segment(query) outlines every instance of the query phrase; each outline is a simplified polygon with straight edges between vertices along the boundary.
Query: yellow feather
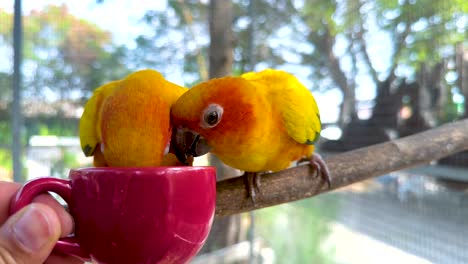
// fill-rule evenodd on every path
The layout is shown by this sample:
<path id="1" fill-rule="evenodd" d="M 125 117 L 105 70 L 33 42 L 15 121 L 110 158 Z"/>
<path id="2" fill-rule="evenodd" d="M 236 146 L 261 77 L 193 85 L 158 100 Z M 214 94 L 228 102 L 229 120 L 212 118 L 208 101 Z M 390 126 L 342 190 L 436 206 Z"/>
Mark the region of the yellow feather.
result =
<path id="1" fill-rule="evenodd" d="M 301 158 L 310 156 L 314 150 L 312 143 L 318 136 L 321 127 L 317 105 L 311 93 L 293 76 L 283 71 L 271 70 L 266 70 L 258 73 L 248 73 L 238 77 L 226 77 L 210 80 L 193 87 L 176 102 L 172 109 L 173 121 L 175 126 L 186 127 L 199 133 L 212 148 L 212 153 L 216 154 L 223 162 L 238 169 L 250 172 L 269 171 L 277 171 L 289 167 L 292 162 Z M 212 128 L 206 128 L 200 127 L 202 112 L 209 104 L 217 104 L 223 107 L 223 115 L 219 124 Z"/>
<path id="2" fill-rule="evenodd" d="M 278 70 L 269 69 L 256 73 L 253 72 L 242 75 L 243 78 L 263 86 L 270 96 L 270 100 L 276 109 L 281 112 L 283 124 L 286 129 L 288 134 L 296 141 L 303 144 L 311 144 L 318 139 L 321 129 L 321 125 L 318 106 L 311 92 L 298 81 L 296 77 L 286 72 Z"/>
<path id="3" fill-rule="evenodd" d="M 79 130 L 81 147 L 83 151 L 86 156 L 92 156 L 94 152 L 96 147 L 101 140 L 101 136 L 99 134 L 99 129 L 98 127 L 100 122 L 98 120 L 100 116 L 99 113 L 102 103 L 119 85 L 120 81 L 113 81 L 101 86 L 95 90 L 91 98 L 87 102 L 84 107 L 84 111 L 80 120 Z"/>
<path id="4" fill-rule="evenodd" d="M 159 166 L 163 160 L 163 155 L 170 136 L 170 107 L 187 89 L 167 81 L 160 73 L 152 70 L 142 70 L 131 74 L 124 79 L 107 84 L 97 89 L 86 105 L 80 124 L 80 139 L 83 150 L 87 156 L 96 154 L 95 159 L 97 165 L 122 166 Z M 99 144 L 99 150 L 95 149 Z M 166 160 L 165 165 L 169 165 Z"/>

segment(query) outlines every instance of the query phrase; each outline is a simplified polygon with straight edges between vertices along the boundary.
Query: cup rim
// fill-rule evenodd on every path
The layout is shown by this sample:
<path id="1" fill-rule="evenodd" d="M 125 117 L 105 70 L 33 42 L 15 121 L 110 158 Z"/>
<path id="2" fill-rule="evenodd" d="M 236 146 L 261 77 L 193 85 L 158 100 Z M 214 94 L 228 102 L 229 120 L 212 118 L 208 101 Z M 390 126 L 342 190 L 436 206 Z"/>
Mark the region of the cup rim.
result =
<path id="1" fill-rule="evenodd" d="M 75 171 L 75 172 L 80 171 L 80 172 L 95 171 L 93 172 L 100 171 L 126 171 L 124 172 L 133 171 L 142 171 L 146 172 L 151 171 L 192 171 L 209 170 L 207 171 L 214 170 L 216 173 L 216 167 L 212 166 L 155 166 L 153 167 L 88 167 L 76 168 L 70 169 L 70 172 Z"/>

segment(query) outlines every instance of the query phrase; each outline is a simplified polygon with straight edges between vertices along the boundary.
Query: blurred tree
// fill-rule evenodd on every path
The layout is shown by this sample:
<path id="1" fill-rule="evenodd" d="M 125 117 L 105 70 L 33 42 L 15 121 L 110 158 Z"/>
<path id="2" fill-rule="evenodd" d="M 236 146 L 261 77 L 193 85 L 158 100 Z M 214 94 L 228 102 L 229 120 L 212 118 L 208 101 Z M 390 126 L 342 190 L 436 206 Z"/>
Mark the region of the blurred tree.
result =
<path id="1" fill-rule="evenodd" d="M 22 101 L 23 77 L 22 73 L 23 57 L 23 24 L 21 0 L 14 0 L 13 47 L 13 59 L 12 94 L 13 93 L 10 113 L 11 129 L 12 130 L 11 147 L 13 166 L 13 180 L 16 182 L 24 182 L 22 159 L 22 149 L 21 135 L 23 131 L 23 117 L 21 105 Z"/>
<path id="2" fill-rule="evenodd" d="M 206 25 L 209 7 L 205 1 L 168 0 L 168 10 L 160 11 L 148 11 L 143 20 L 154 29 L 154 33 L 148 36 L 141 36 L 137 38 L 137 45 L 132 56 L 132 61 L 139 67 L 155 67 L 166 73 L 174 72 L 173 68 L 183 64 L 185 84 L 190 86 L 204 79 L 204 72 L 208 72 L 206 67 L 208 59 L 209 39 L 209 31 Z M 222 41 L 230 41 L 233 46 L 232 67 L 230 74 L 238 74 L 250 70 L 251 57 L 254 56 L 253 61 L 272 67 L 285 63 L 284 55 L 278 47 L 269 43 L 269 39 L 273 37 L 277 39 L 282 37 L 274 34 L 282 25 L 284 29 L 290 26 L 288 17 L 292 16 L 291 12 L 294 10 L 288 0 L 256 0 L 255 18 L 258 22 L 255 37 L 255 46 L 250 50 L 250 26 L 249 1 L 238 0 L 232 1 L 232 20 L 224 20 L 230 23 L 233 34 L 231 39 L 222 39 Z M 280 17 L 287 19 L 278 19 Z"/>
<path id="3" fill-rule="evenodd" d="M 125 48 L 113 45 L 110 33 L 103 30 L 91 23 L 71 15 L 66 5 L 56 6 L 50 5 L 41 10 L 34 10 L 24 17 L 24 88 L 24 94 L 30 98 L 53 100 L 85 99 L 90 96 L 91 92 L 104 82 L 119 78 L 129 72 L 125 64 Z M 0 28 L 0 47 L 8 47 L 12 45 L 12 26 L 8 21 L 12 21 L 12 15 L 0 9 L 0 20 L 8 22 Z"/>
<path id="4" fill-rule="evenodd" d="M 413 109 L 413 115 L 417 116 L 422 128 L 435 125 L 438 119 L 445 109 L 445 105 L 450 104 L 451 90 L 454 86 L 453 81 L 447 81 L 446 75 L 451 71 L 448 66 L 452 62 L 456 44 L 463 42 L 467 26 L 467 2 L 458 0 L 442 1 L 417 0 L 413 1 L 383 0 L 366 1 L 360 0 L 337 0 L 333 1 L 305 0 L 302 6 L 296 6 L 297 10 L 308 29 L 306 33 L 307 41 L 313 45 L 313 52 L 302 52 L 303 62 L 312 66 L 313 72 L 312 78 L 320 85 L 336 86 L 343 94 L 339 123 L 343 126 L 353 121 L 357 122 L 355 91 L 358 84 L 358 78 L 369 78 L 365 85 L 373 84 L 377 92 L 372 116 L 368 123 L 372 126 L 395 129 L 403 95 L 413 89 L 417 91 L 413 101 L 417 107 Z M 385 52 L 389 54 L 387 59 L 384 54 L 376 54 L 375 49 L 382 45 L 390 47 Z M 376 42 L 377 37 L 384 39 L 387 43 Z M 413 82 L 418 84 L 412 88 L 407 86 Z M 363 87 L 368 90 L 373 87 Z M 388 63 L 381 62 L 388 59 Z"/>
<path id="5" fill-rule="evenodd" d="M 298 12 L 301 16 L 307 28 L 303 33 L 305 37 L 304 42 L 312 44 L 313 48 L 312 52 L 299 52 L 303 58 L 303 63 L 307 64 L 312 66 L 312 77 L 319 87 L 323 83 L 330 85 L 330 81 L 342 92 L 343 96 L 338 122 L 341 126 L 356 119 L 356 99 L 355 92 L 356 82 L 355 78 L 358 70 L 356 61 L 357 57 L 356 53 L 360 51 L 356 49 L 355 41 L 350 41 L 346 49 L 346 53 L 351 61 L 351 66 L 348 73 L 343 68 L 341 64 L 341 56 L 336 53 L 335 45 L 340 34 L 342 38 L 348 38 L 351 34 L 344 25 L 348 25 L 351 29 L 362 23 L 365 18 L 355 14 L 357 8 L 352 5 L 351 1 L 343 2 L 349 11 L 344 13 L 346 16 L 341 20 L 343 25 L 340 25 L 340 21 L 336 21 L 337 14 L 339 5 L 338 1 L 330 1 L 306 0 L 303 7 L 298 7 Z"/>
<path id="6" fill-rule="evenodd" d="M 276 67 L 286 64 L 298 64 L 297 56 L 289 52 L 293 47 L 299 43 L 300 35 L 296 35 L 298 18 L 296 11 L 291 1 L 285 0 L 255 0 L 254 4 L 250 1 L 234 1 L 234 18 L 233 22 L 234 40 L 234 71 L 242 73 L 248 71 L 254 70 L 259 63 L 262 68 L 267 67 Z M 252 25 L 254 25 L 254 30 L 252 30 Z"/>
<path id="7" fill-rule="evenodd" d="M 18 135 L 20 144 L 16 143 L 12 145 L 18 148 L 27 144 L 29 136 L 39 134 L 39 128 L 45 126 L 56 135 L 63 135 L 76 136 L 78 132 L 78 114 L 79 109 L 95 88 L 108 81 L 120 78 L 130 72 L 126 64 L 127 48 L 115 45 L 112 41 L 110 33 L 103 30 L 91 23 L 72 15 L 66 5 L 57 6 L 49 5 L 40 10 L 34 10 L 23 16 L 22 72 L 21 91 L 24 100 L 20 103 L 21 111 L 25 116 L 26 133 L 15 132 L 11 135 Z M 3 58 L 3 67 L 0 67 L 0 125 L 7 125 L 11 130 L 9 112 L 16 114 L 21 112 L 16 109 L 12 111 L 12 94 L 10 89 L 13 79 L 11 66 L 9 67 L 7 59 Z M 13 45 L 13 15 L 0 8 L 0 20 L 3 24 L 0 28 L 0 48 L 6 56 L 11 54 L 10 50 Z M 11 146 L 12 142 L 9 138 L 0 137 L 2 146 Z"/>
<path id="8" fill-rule="evenodd" d="M 393 41 L 393 55 L 389 73 L 386 78 L 389 82 L 381 93 L 388 93 L 394 80 L 402 84 L 402 79 L 406 79 L 409 83 L 416 82 L 418 91 L 414 101 L 418 106 L 413 108 L 413 114 L 415 118 L 420 120 L 421 127 L 430 127 L 438 124 L 442 116 L 446 115 L 447 105 L 453 105 L 452 96 L 455 92 L 455 80 L 446 77 L 454 73 L 454 69 L 450 65 L 455 63 L 454 58 L 456 46 L 463 42 L 468 24 L 468 2 L 459 0 L 443 1 L 432 1 L 424 0 L 399 2 L 394 0 L 381 0 L 376 2 L 376 19 L 382 30 L 388 33 Z M 406 94 L 405 87 L 400 85 L 401 89 L 394 91 L 393 94 Z"/>
<path id="9" fill-rule="evenodd" d="M 210 33 L 209 56 L 209 78 L 216 78 L 226 76 L 232 74 L 233 50 L 233 44 L 232 21 L 233 17 L 232 10 L 232 5 L 231 1 L 215 0 L 211 0 L 209 6 L 209 27 Z"/>
<path id="10" fill-rule="evenodd" d="M 460 113 L 453 115 L 454 103 L 450 98 L 455 94 L 462 93 L 455 80 L 447 79 L 447 74 L 454 76 L 455 47 L 465 39 L 467 23 L 467 2 L 462 0 L 437 1 L 423 0 L 335 0 L 331 1 L 315 0 L 296 1 L 288 0 L 257 0 L 255 10 L 256 27 L 254 48 L 250 49 L 251 41 L 249 6 L 250 1 L 236 0 L 233 4 L 232 28 L 234 35 L 233 73 L 240 73 L 251 69 L 249 64 L 251 57 L 260 68 L 291 66 L 303 72 L 311 71 L 312 89 L 322 90 L 336 88 L 342 92 L 343 96 L 338 122 L 343 128 L 353 120 L 358 123 L 356 89 L 377 91 L 371 120 L 364 123 L 383 130 L 387 128 L 396 129 L 399 124 L 398 113 L 404 93 L 415 94 L 403 84 L 418 83 L 417 93 L 412 102 L 419 101 L 417 109 L 413 109 L 414 118 L 421 127 L 432 126 L 449 117 L 457 117 Z M 141 38 L 147 49 L 159 51 L 157 59 L 163 62 L 183 63 L 186 76 L 191 76 L 189 85 L 201 80 L 197 54 L 202 54 L 206 58 L 208 43 L 208 33 L 202 22 L 207 20 L 206 5 L 204 1 L 169 1 L 169 10 L 162 12 L 148 12 L 145 19 L 155 27 L 155 35 Z M 190 10 L 192 15 L 190 25 L 184 17 L 184 6 Z M 167 40 L 177 44 L 166 45 Z M 190 40 L 192 35 L 196 36 L 196 40 Z"/>
<path id="11" fill-rule="evenodd" d="M 163 11 L 148 10 L 142 20 L 154 30 L 153 34 L 140 36 L 136 39 L 137 47 L 133 49 L 130 56 L 130 60 L 134 65 L 134 67 L 149 67 L 158 69 L 166 76 L 176 71 L 174 69 L 183 69 L 183 77 L 186 86 L 190 86 L 195 83 L 208 78 L 207 57 L 209 38 L 208 28 L 206 24 L 208 20 L 208 13 L 207 4 L 199 1 L 169 0 L 167 9 Z"/>
<path id="12" fill-rule="evenodd" d="M 464 43 L 459 43 L 456 48 L 455 60 L 456 64 L 457 76 L 457 87 L 460 89 L 464 96 L 464 105 L 463 109 L 464 117 L 468 119 L 468 61 L 468 45 L 464 45 Z"/>

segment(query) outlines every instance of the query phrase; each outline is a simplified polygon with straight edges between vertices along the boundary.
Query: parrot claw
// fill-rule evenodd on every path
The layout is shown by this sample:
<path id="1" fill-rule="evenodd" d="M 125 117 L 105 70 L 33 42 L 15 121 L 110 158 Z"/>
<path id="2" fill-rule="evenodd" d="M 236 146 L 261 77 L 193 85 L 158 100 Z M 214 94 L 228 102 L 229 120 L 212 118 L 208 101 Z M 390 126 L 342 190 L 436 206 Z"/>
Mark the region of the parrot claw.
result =
<path id="1" fill-rule="evenodd" d="M 311 157 L 309 158 L 304 158 L 298 161 L 297 165 L 303 162 L 308 162 L 311 167 L 315 169 L 316 173 L 316 176 L 322 177 L 327 183 L 329 189 L 331 186 L 331 179 L 329 171 L 327 166 L 325 162 L 321 156 L 319 154 L 313 153 Z"/>
<path id="2" fill-rule="evenodd" d="M 261 184 L 260 181 L 260 175 L 257 174 L 259 173 L 253 172 L 245 172 L 243 176 L 244 176 L 244 181 L 245 185 L 248 195 L 251 199 L 252 203 L 255 205 L 256 201 L 257 193 L 260 193 L 260 188 L 259 188 Z"/>

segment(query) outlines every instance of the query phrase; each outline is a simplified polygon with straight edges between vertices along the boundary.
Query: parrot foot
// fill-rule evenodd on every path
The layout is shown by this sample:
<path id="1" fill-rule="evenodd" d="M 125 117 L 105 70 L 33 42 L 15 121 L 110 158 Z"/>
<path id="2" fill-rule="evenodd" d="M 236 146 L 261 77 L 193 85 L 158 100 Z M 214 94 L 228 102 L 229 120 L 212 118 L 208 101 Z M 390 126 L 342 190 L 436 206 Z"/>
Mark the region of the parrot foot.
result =
<path id="1" fill-rule="evenodd" d="M 260 181 L 260 176 L 258 173 L 254 172 L 246 172 L 242 175 L 244 176 L 244 181 L 247 192 L 253 203 L 255 206 L 256 201 L 257 193 L 260 193 L 260 188 L 259 188 L 261 184 Z"/>
<path id="2" fill-rule="evenodd" d="M 329 189 L 331 186 L 331 180 L 330 173 L 326 164 L 322 157 L 319 154 L 313 153 L 311 157 L 309 158 L 303 158 L 298 161 L 297 164 L 298 165 L 303 162 L 308 162 L 311 167 L 315 169 L 316 173 L 316 176 L 319 176 L 327 182 Z"/>

